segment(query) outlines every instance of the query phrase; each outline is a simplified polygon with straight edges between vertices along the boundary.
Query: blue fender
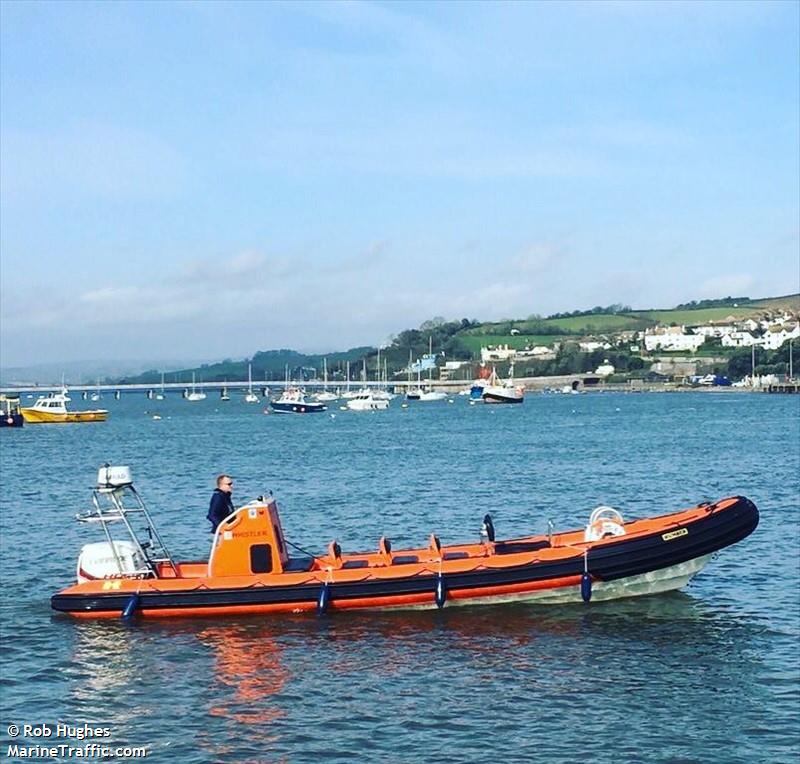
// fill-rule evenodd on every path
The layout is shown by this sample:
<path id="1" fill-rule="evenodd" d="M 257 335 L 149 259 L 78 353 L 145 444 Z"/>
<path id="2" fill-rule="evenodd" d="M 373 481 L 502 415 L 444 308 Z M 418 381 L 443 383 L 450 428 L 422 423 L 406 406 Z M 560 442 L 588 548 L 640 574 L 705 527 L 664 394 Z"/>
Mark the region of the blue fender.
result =
<path id="1" fill-rule="evenodd" d="M 444 607 L 447 597 L 447 588 L 443 576 L 440 571 L 437 579 L 435 591 L 435 599 L 437 607 L 441 609 Z"/>
<path id="2" fill-rule="evenodd" d="M 326 613 L 329 607 L 331 598 L 330 587 L 330 582 L 324 582 L 319 593 L 317 603 L 317 613 L 320 615 Z"/>
<path id="3" fill-rule="evenodd" d="M 128 619 L 134 615 L 140 604 L 140 596 L 137 592 L 130 597 L 121 613 L 121 617 L 124 619 Z"/>
<path id="4" fill-rule="evenodd" d="M 588 571 L 584 571 L 582 575 L 580 587 L 581 591 L 581 596 L 584 602 L 588 603 L 590 601 L 592 594 L 592 580 Z"/>

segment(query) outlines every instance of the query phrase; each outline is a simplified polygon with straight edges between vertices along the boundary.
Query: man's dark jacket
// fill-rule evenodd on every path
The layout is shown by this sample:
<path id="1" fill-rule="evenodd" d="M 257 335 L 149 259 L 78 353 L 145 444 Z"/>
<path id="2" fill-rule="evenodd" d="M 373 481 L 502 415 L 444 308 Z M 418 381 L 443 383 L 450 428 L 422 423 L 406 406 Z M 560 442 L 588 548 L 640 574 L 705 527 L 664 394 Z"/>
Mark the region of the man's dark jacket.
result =
<path id="1" fill-rule="evenodd" d="M 217 488 L 214 491 L 211 498 L 207 519 L 212 523 L 212 532 L 216 530 L 217 526 L 229 515 L 234 512 L 234 508 L 230 494 Z"/>

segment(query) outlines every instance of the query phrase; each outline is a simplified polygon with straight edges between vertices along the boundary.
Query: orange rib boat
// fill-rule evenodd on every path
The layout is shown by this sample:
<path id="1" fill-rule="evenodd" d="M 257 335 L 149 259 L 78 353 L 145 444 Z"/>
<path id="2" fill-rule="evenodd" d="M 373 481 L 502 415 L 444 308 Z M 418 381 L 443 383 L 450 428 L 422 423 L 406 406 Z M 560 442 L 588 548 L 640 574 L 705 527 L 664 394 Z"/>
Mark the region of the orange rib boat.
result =
<path id="1" fill-rule="evenodd" d="M 395 551 L 387 538 L 381 538 L 372 552 L 343 553 L 338 543 L 332 541 L 324 555 L 290 556 L 274 497 L 262 497 L 239 508 L 217 528 L 207 562 L 174 562 L 154 527 L 147 508 L 132 484 L 128 468 L 104 467 L 93 495 L 94 511 L 78 519 L 102 525 L 107 541 L 84 546 L 78 562 L 78 582 L 51 597 L 52 608 L 75 616 L 93 618 L 139 615 L 149 617 L 292 613 L 374 608 L 433 608 L 456 605 L 518 601 L 557 603 L 602 600 L 660 593 L 681 588 L 706 565 L 712 554 L 750 535 L 760 520 L 756 506 L 745 497 L 736 496 L 651 518 L 626 521 L 611 507 L 597 507 L 584 529 L 497 541 L 490 515 L 485 515 L 479 543 L 445 545 L 433 534 L 425 547 Z M 118 523 L 130 534 L 127 540 L 112 539 L 111 524 Z M 132 523 L 143 519 L 147 541 L 138 538 Z"/>

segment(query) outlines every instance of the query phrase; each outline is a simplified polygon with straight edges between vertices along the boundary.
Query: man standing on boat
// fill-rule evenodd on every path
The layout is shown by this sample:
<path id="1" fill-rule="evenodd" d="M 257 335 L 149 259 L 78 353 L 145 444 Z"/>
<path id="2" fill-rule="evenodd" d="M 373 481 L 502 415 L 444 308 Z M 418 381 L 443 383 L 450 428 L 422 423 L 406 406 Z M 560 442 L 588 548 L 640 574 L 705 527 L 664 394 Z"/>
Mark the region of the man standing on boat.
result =
<path id="1" fill-rule="evenodd" d="M 221 474 L 216 479 L 216 487 L 211 498 L 207 519 L 211 522 L 212 526 L 211 533 L 215 532 L 219 524 L 227 517 L 234 512 L 234 508 L 232 500 L 233 480 L 228 474 Z"/>

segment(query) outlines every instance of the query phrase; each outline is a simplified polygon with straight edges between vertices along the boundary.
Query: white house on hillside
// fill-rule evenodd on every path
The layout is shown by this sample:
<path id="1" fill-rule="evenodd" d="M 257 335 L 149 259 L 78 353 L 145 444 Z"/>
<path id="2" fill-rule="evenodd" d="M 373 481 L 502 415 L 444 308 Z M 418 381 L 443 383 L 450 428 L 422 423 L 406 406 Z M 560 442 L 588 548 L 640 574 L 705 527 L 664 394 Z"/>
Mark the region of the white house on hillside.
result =
<path id="1" fill-rule="evenodd" d="M 593 352 L 600 349 L 610 349 L 612 346 L 607 342 L 603 343 L 596 341 L 586 341 L 578 343 L 579 347 L 582 352 Z"/>
<path id="2" fill-rule="evenodd" d="M 800 338 L 800 324 L 795 324 L 792 326 L 788 324 L 783 324 L 783 326 L 773 326 L 767 331 L 766 331 L 761 339 L 761 343 L 766 349 L 773 350 L 780 348 L 786 340 Z"/>
<path id="3" fill-rule="evenodd" d="M 656 350 L 685 351 L 694 352 L 705 342 L 706 336 L 693 334 L 689 335 L 684 333 L 683 327 L 661 327 L 645 333 L 644 342 L 646 350 L 651 351 Z"/>
<path id="4" fill-rule="evenodd" d="M 741 332 L 732 332 L 729 334 L 722 337 L 721 343 L 723 347 L 748 347 L 754 345 L 759 344 L 758 340 L 749 333 L 743 331 Z"/>
<path id="5" fill-rule="evenodd" d="M 704 325 L 693 327 L 694 334 L 703 336 L 707 338 L 718 337 L 723 337 L 730 334 L 735 330 L 733 326 L 728 324 L 719 325 L 717 324 L 707 324 L 709 325 Z"/>
<path id="6" fill-rule="evenodd" d="M 516 356 L 516 350 L 508 347 L 508 345 L 494 346 L 490 345 L 485 347 L 481 347 L 481 362 L 492 362 L 513 360 Z"/>

